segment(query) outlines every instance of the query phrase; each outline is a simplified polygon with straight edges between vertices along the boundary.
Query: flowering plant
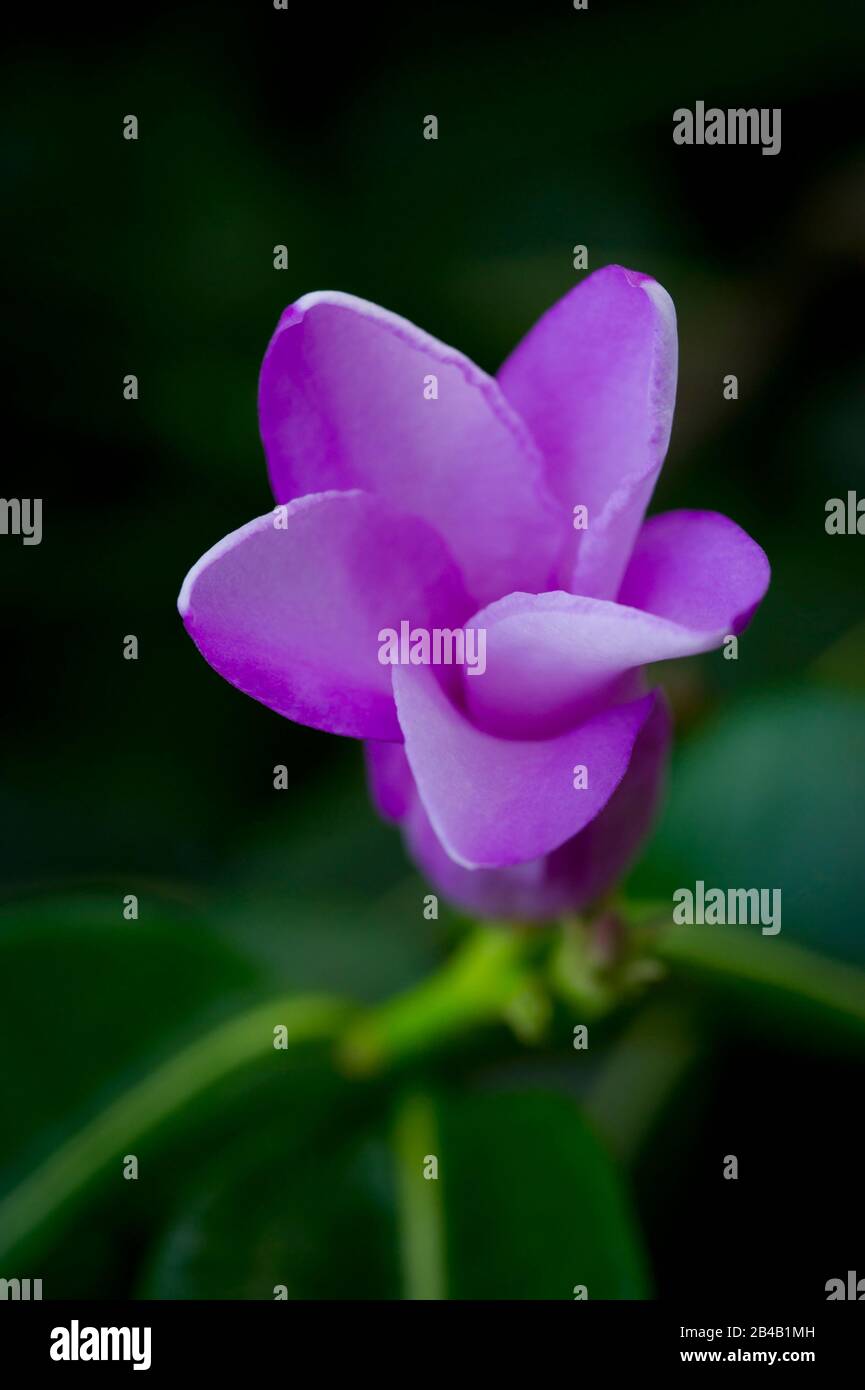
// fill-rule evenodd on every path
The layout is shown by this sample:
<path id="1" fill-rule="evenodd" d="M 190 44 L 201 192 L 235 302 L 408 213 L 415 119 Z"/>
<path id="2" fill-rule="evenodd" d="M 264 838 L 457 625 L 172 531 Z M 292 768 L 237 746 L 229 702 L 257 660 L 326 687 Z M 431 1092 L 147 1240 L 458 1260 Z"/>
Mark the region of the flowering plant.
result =
<path id="1" fill-rule="evenodd" d="M 650 277 L 612 265 L 589 276 L 543 316 L 492 379 L 461 355 L 393 314 L 341 293 L 310 294 L 285 310 L 264 358 L 259 393 L 261 432 L 277 508 L 223 539 L 198 561 L 185 580 L 178 604 L 188 631 L 212 667 L 238 687 L 291 720 L 364 740 L 373 795 L 382 815 L 399 823 L 413 858 L 447 898 L 476 914 L 530 921 L 581 908 L 618 879 L 648 830 L 661 783 L 671 731 L 663 697 L 644 680 L 646 664 L 710 650 L 744 628 L 766 591 L 770 572 L 764 552 L 735 523 L 714 512 L 678 511 L 643 520 L 670 438 L 678 364 L 675 314 L 669 294 Z"/>

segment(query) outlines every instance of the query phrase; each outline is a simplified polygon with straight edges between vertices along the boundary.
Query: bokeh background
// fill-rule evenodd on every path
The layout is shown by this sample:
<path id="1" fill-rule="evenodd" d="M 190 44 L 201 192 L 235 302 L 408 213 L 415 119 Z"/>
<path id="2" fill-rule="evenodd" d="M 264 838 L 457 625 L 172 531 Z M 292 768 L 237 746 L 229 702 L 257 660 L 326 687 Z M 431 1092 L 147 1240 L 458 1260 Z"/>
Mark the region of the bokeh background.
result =
<path id="1" fill-rule="evenodd" d="M 387 305 L 494 370 L 536 317 L 575 282 L 571 247 L 587 244 L 590 269 L 616 261 L 657 276 L 679 310 L 681 373 L 674 437 L 653 510 L 690 505 L 729 513 L 764 545 L 774 570 L 771 592 L 731 663 L 716 653 L 663 671 L 679 734 L 665 815 L 628 888 L 643 900 L 695 882 L 783 888 L 783 937 L 852 968 L 864 964 L 865 539 L 825 535 L 825 500 L 865 486 L 865 14 L 860 3 L 783 2 L 526 4 L 289 7 L 259 3 L 37 10 L 21 20 L 2 75 L 8 345 L 2 495 L 44 498 L 43 544 L 0 538 L 3 692 L 0 947 L 0 1187 L 8 1193 L 128 1089 L 209 1029 L 268 996 L 313 990 L 374 1003 L 425 978 L 449 953 L 460 924 L 422 919 L 423 885 L 367 802 L 359 747 L 288 724 L 219 680 L 185 637 L 174 604 L 186 569 L 213 542 L 271 505 L 254 411 L 259 361 L 283 306 L 313 288 L 338 288 Z M 46 1297 L 268 1297 L 279 1282 L 295 1297 L 394 1297 L 405 1291 L 392 1125 L 401 1086 L 423 1086 L 437 1106 L 452 1297 L 568 1297 L 577 1281 L 599 1296 L 767 1295 L 821 1300 L 825 1283 L 865 1260 L 860 1200 L 863 1036 L 824 1008 L 801 1008 L 702 970 L 678 972 L 593 1028 L 589 1053 L 574 1053 L 567 1011 L 530 1050 L 503 1027 L 485 1028 L 393 1079 L 350 1082 L 315 1052 L 253 1068 L 203 1096 L 139 1145 L 140 1180 L 123 1182 L 118 1161 L 2 1258 L 1 1276 L 43 1277 Z M 701 99 L 710 105 L 782 107 L 782 149 L 674 147 L 671 112 Z M 721 1180 L 722 1155 L 739 1155 L 740 1181 Z M 124 894 L 140 895 L 139 922 L 121 919 Z M 120 138 L 125 113 L 139 116 L 138 143 Z M 123 401 L 122 378 L 137 373 L 141 399 Z M 124 635 L 138 635 L 140 660 L 122 660 Z M 439 141 L 422 140 L 425 114 L 439 116 Z M 738 375 L 739 401 L 722 399 L 724 374 Z M 274 791 L 273 766 L 288 765 L 290 789 Z M 273 270 L 274 244 L 288 245 L 289 269 Z"/>

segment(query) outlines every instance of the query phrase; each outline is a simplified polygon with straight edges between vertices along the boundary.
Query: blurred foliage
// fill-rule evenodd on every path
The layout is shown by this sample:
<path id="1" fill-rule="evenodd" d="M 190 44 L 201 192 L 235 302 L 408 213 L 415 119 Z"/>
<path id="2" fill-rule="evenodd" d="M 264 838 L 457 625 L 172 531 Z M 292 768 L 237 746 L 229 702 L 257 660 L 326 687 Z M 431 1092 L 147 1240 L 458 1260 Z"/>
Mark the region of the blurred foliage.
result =
<path id="1" fill-rule="evenodd" d="M 454 1267 L 450 1295 L 459 1298 L 573 1298 L 572 1286 L 584 1285 L 591 1298 L 640 1298 L 648 1293 L 642 1251 L 617 1176 L 571 1100 L 541 1092 L 522 1095 L 495 1092 L 484 1096 L 464 1095 L 444 1109 L 442 1119 L 442 1162 L 444 1166 L 444 1198 L 448 1215 L 448 1250 Z"/>
<path id="2" fill-rule="evenodd" d="M 344 288 L 401 312 L 494 370 L 532 321 L 573 283 L 571 245 L 588 244 L 591 267 L 615 260 L 655 274 L 672 292 L 680 319 L 681 371 L 676 428 L 654 506 L 726 510 L 767 548 L 774 585 L 732 663 L 715 654 L 658 671 L 674 702 L 678 739 L 665 815 L 628 888 L 645 901 L 696 881 L 783 888 L 782 937 L 837 962 L 863 962 L 861 831 L 865 673 L 860 540 L 825 535 L 824 502 L 863 481 L 865 248 L 862 4 L 844 0 L 823 11 L 783 1 L 531 6 L 494 5 L 308 13 L 192 5 L 103 18 L 87 36 L 78 11 L 22 14 L 5 69 L 0 158 L 8 209 L 5 278 L 11 321 L 3 495 L 45 498 L 44 544 L 0 544 L 0 628 L 4 645 L 0 994 L 0 1199 L 192 1047 L 276 998 L 325 992 L 372 1008 L 413 991 L 445 962 L 463 927 L 453 915 L 422 919 L 423 885 L 367 802 L 357 748 L 287 724 L 220 681 L 191 648 L 173 609 L 183 574 L 208 545 L 269 505 L 254 408 L 259 359 L 282 307 L 311 288 Z M 279 1283 L 294 1297 L 392 1297 L 413 1289 L 410 1233 L 441 1222 L 442 1291 L 457 1297 L 565 1297 L 584 1282 L 592 1298 L 723 1291 L 766 1273 L 740 1267 L 758 1220 L 779 1294 L 815 1287 L 861 1248 L 847 1116 L 862 1083 L 861 1040 L 831 1043 L 828 1016 L 797 1013 L 794 990 L 758 980 L 744 1007 L 710 964 L 669 960 L 667 977 L 593 1025 L 589 1053 L 570 1046 L 580 1005 L 559 1000 L 529 1053 L 503 1022 L 418 1054 L 397 1077 L 341 1075 L 322 1042 L 269 1053 L 210 1085 L 142 1139 L 140 1181 L 123 1182 L 119 1155 L 20 1247 L 53 1295 L 270 1297 Z M 783 152 L 673 147 L 670 112 L 699 98 L 718 105 L 781 105 Z M 421 1207 L 393 1135 L 394 1106 L 407 1079 L 425 1088 L 440 1149 L 442 1213 Z M 806 1209 L 778 1170 L 799 1148 L 804 1119 L 820 1140 Z M 718 1154 L 741 1146 L 751 1184 L 711 1185 Z M 141 400 L 124 403 L 119 384 L 128 371 L 140 375 Z M 426 111 L 440 115 L 438 143 L 419 137 Z M 275 763 L 292 770 L 291 792 L 272 790 Z M 722 400 L 721 377 L 739 374 L 739 402 Z M 140 637 L 140 661 L 120 659 L 124 634 Z M 136 145 L 119 135 L 127 111 L 142 123 Z M 274 244 L 289 246 L 289 272 L 272 270 Z M 125 894 L 140 896 L 139 921 L 121 918 Z M 706 1255 L 693 1254 L 695 1207 Z"/>
<path id="3" fill-rule="evenodd" d="M 773 887 L 782 891 L 782 935 L 820 951 L 865 964 L 865 934 L 862 929 L 862 905 L 865 900 L 865 862 L 861 828 L 851 809 L 865 804 L 865 698 L 833 690 L 799 688 L 739 701 L 682 748 L 672 770 L 670 797 L 650 854 L 638 868 L 631 881 L 631 890 L 671 901 L 676 887 L 691 887 L 700 878 L 707 886 Z"/>

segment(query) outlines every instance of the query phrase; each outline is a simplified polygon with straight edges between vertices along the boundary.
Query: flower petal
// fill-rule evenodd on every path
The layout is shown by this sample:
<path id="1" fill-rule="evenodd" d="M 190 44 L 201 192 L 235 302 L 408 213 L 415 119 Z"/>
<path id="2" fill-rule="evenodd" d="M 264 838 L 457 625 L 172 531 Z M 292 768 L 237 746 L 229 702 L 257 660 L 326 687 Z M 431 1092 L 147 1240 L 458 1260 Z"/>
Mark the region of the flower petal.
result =
<path id="1" fill-rule="evenodd" d="M 466 708 L 480 728 L 503 737 L 548 737 L 576 724 L 605 704 L 633 697 L 629 675 L 645 664 L 711 650 L 745 626 L 767 590 L 770 574 L 768 561 L 760 546 L 732 521 L 718 513 L 685 511 L 660 514 L 643 524 L 616 603 L 557 592 L 539 595 L 513 594 L 481 611 L 467 625 L 486 630 L 486 667 L 483 676 L 462 676 Z"/>
<path id="2" fill-rule="evenodd" d="M 379 499 L 360 492 L 311 495 L 253 521 L 219 542 L 198 561 L 185 580 L 177 605 L 190 634 L 210 665 L 231 683 L 280 714 L 318 729 L 359 737 L 400 739 L 388 666 L 379 663 L 379 631 L 405 619 L 424 627 L 440 622 L 456 626 L 464 619 L 467 601 L 458 572 L 442 541 L 425 522 L 396 513 Z"/>
<path id="3" fill-rule="evenodd" d="M 559 591 L 538 595 L 512 594 L 478 613 L 466 626 L 486 630 L 486 668 L 482 675 L 461 674 L 465 708 L 478 727 L 504 738 L 550 738 L 570 728 L 611 704 L 633 697 L 633 681 L 644 664 L 696 654 L 719 646 L 730 629 L 723 621 L 708 631 L 694 630 L 660 616 L 608 600 L 588 598 Z"/>
<path id="4" fill-rule="evenodd" d="M 370 796 L 381 818 L 393 822 L 399 822 L 405 817 L 416 798 L 416 790 L 403 743 L 368 741 L 364 745 L 364 751 Z"/>
<path id="5" fill-rule="evenodd" d="M 769 586 L 770 565 L 762 548 L 735 523 L 720 513 L 682 510 L 655 515 L 642 525 L 619 595 L 620 603 L 651 612 L 691 629 L 736 634 L 746 626 Z"/>
<path id="6" fill-rule="evenodd" d="M 448 697 L 431 667 L 394 667 L 394 691 L 408 759 L 422 801 L 436 833 L 449 855 L 467 868 L 505 866 L 536 858 L 558 847 L 588 824 L 607 802 L 626 771 L 636 736 L 652 710 L 652 696 L 602 712 L 587 722 L 555 738 L 535 742 L 499 739 L 476 728 Z M 587 769 L 587 786 L 575 789 L 574 771 L 579 764 Z"/>
<path id="7" fill-rule="evenodd" d="M 362 488 L 431 523 L 446 540 L 478 605 L 519 586 L 532 590 L 549 587 L 556 559 L 571 522 L 556 507 L 544 481 L 543 462 L 526 427 L 506 401 L 497 383 L 460 354 L 393 314 L 346 294 L 324 292 L 305 296 L 284 312 L 263 361 L 259 391 L 260 426 L 274 494 L 279 502 L 326 488 Z M 426 398 L 432 379 L 436 380 L 437 398 Z"/>
<path id="8" fill-rule="evenodd" d="M 505 395 L 527 423 L 546 458 L 550 486 L 570 516 L 576 504 L 588 507 L 588 528 L 571 532 L 569 551 L 559 581 L 573 592 L 600 597 L 614 597 L 667 450 L 671 428 L 677 376 L 677 341 L 675 311 L 668 293 L 650 277 L 611 265 L 589 275 L 540 319 L 499 370 L 498 379 Z"/>
<path id="9" fill-rule="evenodd" d="M 418 797 L 413 800 L 402 825 L 408 851 L 435 888 L 458 907 L 483 916 L 533 921 L 548 919 L 562 913 L 579 911 L 615 883 L 631 864 L 653 821 L 662 788 L 670 739 L 670 721 L 663 698 L 656 691 L 652 711 L 636 739 L 628 769 L 606 806 L 583 830 L 548 856 L 501 869 L 465 869 L 449 856 L 436 835 Z"/>

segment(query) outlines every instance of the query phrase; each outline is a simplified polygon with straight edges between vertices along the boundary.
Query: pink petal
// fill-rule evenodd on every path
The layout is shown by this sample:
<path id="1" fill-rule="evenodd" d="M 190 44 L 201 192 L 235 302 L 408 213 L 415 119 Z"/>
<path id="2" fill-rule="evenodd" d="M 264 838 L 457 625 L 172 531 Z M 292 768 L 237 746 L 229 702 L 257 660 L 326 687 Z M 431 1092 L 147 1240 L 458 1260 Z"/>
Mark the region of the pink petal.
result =
<path id="1" fill-rule="evenodd" d="M 650 277 L 613 265 L 592 273 L 542 316 L 503 365 L 497 377 L 506 396 L 528 424 L 547 461 L 549 483 L 564 509 L 571 515 L 576 504 L 588 507 L 588 529 L 571 530 L 568 555 L 559 580 L 572 592 L 606 598 L 615 595 L 667 449 L 671 428 L 677 376 L 676 314 L 668 293 Z"/>
<path id="2" fill-rule="evenodd" d="M 360 487 L 431 523 L 447 541 L 479 605 L 516 587 L 547 588 L 571 519 L 556 508 L 544 482 L 543 463 L 529 433 L 494 381 L 463 356 L 392 313 L 343 293 L 324 292 L 305 296 L 284 312 L 264 359 L 258 393 L 261 431 L 275 497 L 281 502 L 323 488 L 347 489 Z M 424 398 L 430 377 L 436 377 L 438 399 Z"/>
<path id="3" fill-rule="evenodd" d="M 534 738 L 555 736 L 609 705 L 632 697 L 635 675 L 644 664 L 695 654 L 719 646 L 729 629 L 721 619 L 713 630 L 700 631 L 638 609 L 607 600 L 582 597 L 560 591 L 538 595 L 512 594 L 478 613 L 467 626 L 486 630 L 486 669 L 482 675 L 461 674 L 466 709 L 477 726 L 502 737 Z"/>
<path id="4" fill-rule="evenodd" d="M 399 515 L 380 500 L 359 492 L 311 495 L 257 519 L 222 540 L 200 559 L 185 579 L 177 605 L 190 634 L 209 664 L 235 686 L 289 719 L 338 734 L 400 740 L 388 666 L 379 663 L 379 630 L 407 620 L 420 626 L 457 625 L 464 619 L 467 601 L 457 570 L 441 540 L 424 521 Z"/>
<path id="5" fill-rule="evenodd" d="M 643 523 L 619 595 L 619 602 L 643 609 L 694 630 L 715 631 L 733 635 L 743 630 L 766 592 L 770 578 L 770 565 L 762 549 L 734 522 L 717 512 L 683 511 L 658 514 Z"/>
<path id="6" fill-rule="evenodd" d="M 383 819 L 398 823 L 405 817 L 416 798 L 415 784 L 402 743 L 379 742 L 370 740 L 364 743 L 364 750 L 370 795 L 376 808 Z"/>
<path id="7" fill-rule="evenodd" d="M 454 905 L 481 916 L 533 921 L 548 919 L 565 912 L 579 911 L 618 881 L 631 864 L 653 821 L 662 788 L 670 739 L 670 722 L 663 699 L 656 694 L 651 714 L 638 735 L 628 769 L 606 806 L 579 834 L 545 857 L 501 869 L 466 869 L 450 858 L 437 837 L 418 797 L 409 808 L 403 827 L 409 852 L 435 888 Z"/>
<path id="8" fill-rule="evenodd" d="M 450 700 L 430 667 L 394 667 L 394 691 L 408 759 L 422 802 L 437 835 L 448 854 L 466 868 L 507 866 L 535 858 L 558 847 L 588 824 L 606 804 L 625 772 L 637 734 L 649 715 L 653 702 L 652 696 L 602 712 L 579 727 L 554 738 L 534 742 L 499 739 L 476 728 Z M 587 787 L 574 789 L 574 769 L 580 764 L 588 768 Z"/>

